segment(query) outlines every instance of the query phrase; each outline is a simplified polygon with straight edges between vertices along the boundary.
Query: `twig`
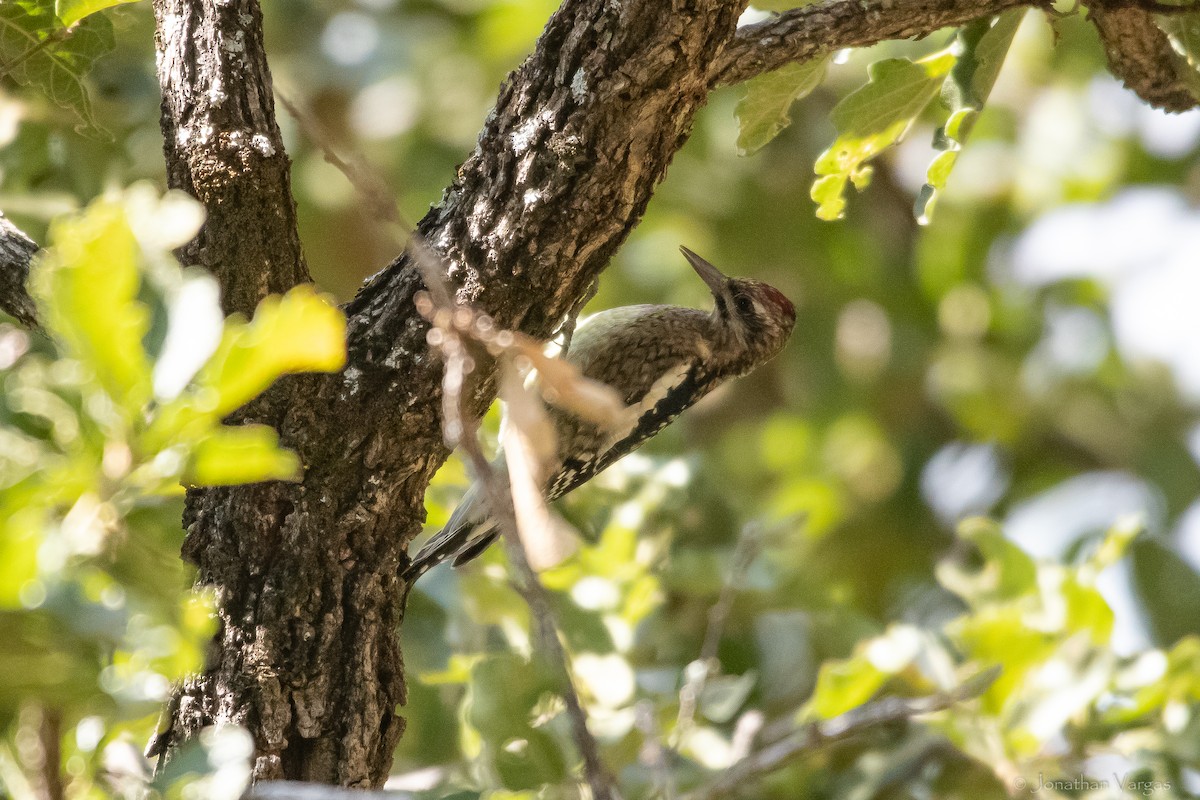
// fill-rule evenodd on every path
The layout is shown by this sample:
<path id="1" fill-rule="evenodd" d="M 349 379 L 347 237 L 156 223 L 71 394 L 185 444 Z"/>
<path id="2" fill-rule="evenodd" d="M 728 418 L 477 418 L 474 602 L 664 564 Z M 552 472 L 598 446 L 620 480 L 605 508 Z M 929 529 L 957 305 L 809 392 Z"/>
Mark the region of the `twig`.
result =
<path id="1" fill-rule="evenodd" d="M 571 678 L 567 655 L 558 636 L 556 619 L 545 589 L 530 566 L 513 519 L 509 514 L 503 523 L 506 551 L 516 574 L 516 588 L 529 606 L 534 618 L 543 654 L 548 656 L 558 675 L 572 730 L 573 739 L 584 760 L 584 769 L 595 800 L 619 800 L 620 796 L 600 756 L 597 742 L 587 727 L 587 716 Z"/>
<path id="2" fill-rule="evenodd" d="M 709 610 L 708 621 L 699 658 L 688 666 L 685 673 L 687 677 L 679 693 L 679 710 L 671 739 L 672 747 L 676 750 L 693 726 L 698 703 L 708 680 L 715 676 L 719 670 L 718 649 L 738 590 L 750 566 L 761 550 L 763 531 L 759 523 L 753 521 L 742 528 L 736 544 L 730 569 L 716 602 Z"/>
<path id="3" fill-rule="evenodd" d="M 755 780 L 786 765 L 796 759 L 827 745 L 853 738 L 880 726 L 907 720 L 913 717 L 943 710 L 980 695 L 999 677 L 1000 667 L 994 667 L 971 678 L 952 691 L 914 699 L 887 697 L 865 704 L 832 719 L 807 724 L 775 743 L 761 749 L 737 762 L 710 784 L 685 796 L 682 800 L 711 800 L 731 796 Z"/>
<path id="4" fill-rule="evenodd" d="M 37 733 L 41 762 L 40 774 L 42 794 L 45 800 L 63 800 L 65 793 L 62 772 L 62 754 L 61 750 L 62 728 L 62 715 L 60 709 L 44 706 L 40 710 L 40 718 L 37 725 Z"/>
<path id="5" fill-rule="evenodd" d="M 531 567 L 525 553 L 511 495 L 488 461 L 478 440 L 478 422 L 463 410 L 465 376 L 473 369 L 464 340 L 464 333 L 473 332 L 479 340 L 504 348 L 516 338 L 508 331 L 495 331 L 489 318 L 464 306 L 439 305 L 433 296 L 433 286 L 440 286 L 442 297 L 450 298 L 439 270 L 423 268 L 431 292 L 417 297 L 419 312 L 433 323 L 429 338 L 430 344 L 439 347 L 445 362 L 443 382 L 443 434 L 449 447 L 460 446 L 467 456 L 477 481 L 484 487 L 490 508 L 498 519 L 514 574 L 516 588 L 530 608 L 540 650 L 556 671 L 570 721 L 573 740 L 583 759 L 585 777 L 596 800 L 619 800 L 619 794 L 600 756 L 598 744 L 587 727 L 587 716 L 571 678 L 568 657 L 558 637 L 557 619 L 544 588 Z M 410 240 L 410 251 L 419 263 L 436 258 L 419 241 L 415 231 Z M 503 368 L 511 369 L 513 365 L 506 363 Z"/>
<path id="6" fill-rule="evenodd" d="M 560 357 L 565 357 L 569 350 L 577 324 L 579 315 L 582 310 L 596 295 L 599 285 L 598 279 L 593 279 L 588 289 L 571 307 L 559 328 L 559 332 L 562 336 L 562 342 L 559 354 Z"/>
<path id="7" fill-rule="evenodd" d="M 651 703 L 643 700 L 638 703 L 635 709 L 637 727 L 643 733 L 643 743 L 639 756 L 641 761 L 652 770 L 658 795 L 666 800 L 676 800 L 676 783 L 667 758 L 671 752 L 663 743 L 663 738 L 654 716 L 654 709 Z"/>
<path id="8" fill-rule="evenodd" d="M 529 564 L 521 540 L 512 499 L 485 456 L 478 440 L 478 425 L 470 416 L 462 413 L 460 392 L 463 356 L 452 354 L 446 365 L 446 377 L 443 384 L 444 426 L 448 444 L 454 439 L 467 455 L 476 479 L 484 486 L 492 512 L 499 518 L 507 553 L 514 572 L 515 586 L 530 608 L 540 649 L 556 671 L 570 721 L 573 739 L 583 759 L 585 776 L 596 800 L 618 800 L 619 796 L 599 754 L 598 744 L 587 728 L 587 717 L 571 678 L 568 657 L 559 639 L 556 617 L 544 588 Z M 451 353 L 462 353 L 461 343 Z"/>

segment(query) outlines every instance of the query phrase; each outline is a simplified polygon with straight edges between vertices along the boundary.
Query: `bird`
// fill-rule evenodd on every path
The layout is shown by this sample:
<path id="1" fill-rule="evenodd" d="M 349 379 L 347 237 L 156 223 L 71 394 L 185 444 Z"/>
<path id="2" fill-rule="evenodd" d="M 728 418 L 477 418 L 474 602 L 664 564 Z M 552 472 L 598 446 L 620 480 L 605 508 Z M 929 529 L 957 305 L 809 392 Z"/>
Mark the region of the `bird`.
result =
<path id="1" fill-rule="evenodd" d="M 558 436 L 557 455 L 544 488 L 545 500 L 554 502 L 652 438 L 689 407 L 727 380 L 745 375 L 777 355 L 785 345 L 796 323 L 795 305 L 775 287 L 754 279 L 725 277 L 714 265 L 682 245 L 681 253 L 713 294 L 713 311 L 670 305 L 633 305 L 604 310 L 580 321 L 565 357 L 588 378 L 613 386 L 633 412 L 627 415 L 628 424 L 616 431 L 602 428 L 562 410 L 550 409 Z M 401 574 L 409 585 L 432 567 L 451 558 L 456 567 L 481 554 L 499 535 L 499 520 L 490 513 L 486 490 L 478 481 L 469 488 L 444 527 L 421 548 Z M 508 481 L 502 451 L 493 464 L 496 474 Z"/>

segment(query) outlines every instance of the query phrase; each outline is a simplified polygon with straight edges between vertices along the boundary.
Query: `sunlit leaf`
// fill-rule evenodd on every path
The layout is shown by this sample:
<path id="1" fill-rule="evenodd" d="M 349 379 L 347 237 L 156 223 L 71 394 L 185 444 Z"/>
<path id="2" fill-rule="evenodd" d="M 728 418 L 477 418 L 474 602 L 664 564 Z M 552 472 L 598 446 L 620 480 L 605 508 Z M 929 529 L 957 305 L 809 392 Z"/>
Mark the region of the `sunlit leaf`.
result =
<path id="1" fill-rule="evenodd" d="M 91 14 L 125 3 L 138 2 L 138 0 L 56 0 L 55 7 L 56 14 L 63 25 L 68 27 Z"/>
<path id="2" fill-rule="evenodd" d="M 300 462 L 295 454 L 278 446 L 278 435 L 273 428 L 263 425 L 244 425 L 240 426 L 218 426 L 197 442 L 189 466 L 184 475 L 185 482 L 201 485 L 227 485 L 249 483 L 267 480 L 297 480 L 300 476 Z"/>
<path id="3" fill-rule="evenodd" d="M 132 416 L 139 414 L 150 398 L 151 366 L 142 343 L 150 324 L 148 308 L 138 299 L 140 250 L 119 204 L 101 199 L 79 217 L 60 220 L 51 227 L 49 248 L 36 262 L 31 278 L 39 305 L 39 312 L 47 327 L 66 349 L 92 370 L 111 398 Z"/>
<path id="4" fill-rule="evenodd" d="M 42 91 L 56 104 L 73 112 L 78 118 L 77 130 L 94 137 L 108 138 L 108 133 L 99 126 L 93 115 L 91 102 L 84 80 L 98 59 L 114 48 L 114 41 L 111 23 L 104 15 L 93 15 L 68 28 L 55 15 L 48 5 L 7 2 L 0 4 L 0 76 L 6 75 L 21 84 L 33 85 Z"/>
<path id="5" fill-rule="evenodd" d="M 345 364 L 345 318 L 329 299 L 316 293 L 310 285 L 295 287 L 283 297 L 269 297 L 260 304 L 252 321 L 248 323 L 229 322 L 217 351 L 197 376 L 195 384 L 215 392 L 213 413 L 223 416 L 235 410 L 260 393 L 283 374 L 304 371 L 336 371 Z"/>
<path id="6" fill-rule="evenodd" d="M 978 20 L 960 29 L 955 44 L 958 58 L 942 86 L 942 100 L 951 113 L 945 125 L 936 132 L 933 146 L 940 151 L 928 168 L 926 185 L 920 190 L 915 209 L 915 216 L 922 225 L 930 221 L 939 192 L 944 189 L 958 152 L 965 142 L 995 83 L 1017 30 L 1024 16 L 1025 9 L 1013 9 L 997 17 Z"/>
<path id="7" fill-rule="evenodd" d="M 883 685 L 889 676 L 870 663 L 864 656 L 859 655 L 848 659 L 827 662 L 822 665 L 810 705 L 817 718 L 828 719 L 835 717 L 869 700 Z"/>
<path id="8" fill-rule="evenodd" d="M 817 215 L 823 219 L 837 219 L 843 214 L 845 202 L 842 194 L 848 180 L 860 189 L 869 181 L 868 161 L 899 140 L 934 98 L 956 59 L 951 52 L 940 52 L 914 63 L 902 58 L 878 61 L 869 68 L 870 81 L 838 103 L 830 115 L 838 133 L 837 139 L 817 160 L 815 169 L 818 179 L 813 185 L 812 196 L 819 204 Z"/>

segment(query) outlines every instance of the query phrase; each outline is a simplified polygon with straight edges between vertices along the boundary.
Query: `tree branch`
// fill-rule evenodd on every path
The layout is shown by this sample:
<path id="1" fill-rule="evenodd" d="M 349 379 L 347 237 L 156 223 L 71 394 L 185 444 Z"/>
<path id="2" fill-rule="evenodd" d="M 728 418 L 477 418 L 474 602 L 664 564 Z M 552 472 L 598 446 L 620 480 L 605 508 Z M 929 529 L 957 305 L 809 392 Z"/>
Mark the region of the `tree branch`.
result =
<path id="1" fill-rule="evenodd" d="M 1087 2 L 1088 17 L 1098 32 L 1107 57 L 1110 71 L 1123 81 L 1124 85 L 1152 106 L 1173 112 L 1187 111 L 1197 105 L 1197 98 L 1188 87 L 1183 77 L 1192 68 L 1185 59 L 1174 51 L 1166 34 L 1156 23 L 1152 11 L 1144 10 L 1136 0 L 1127 4 L 1110 0 Z"/>
<path id="2" fill-rule="evenodd" d="M 37 326 L 35 306 L 25 286 L 32 257 L 39 248 L 35 242 L 0 213 L 0 309 L 31 328 Z"/>
<path id="3" fill-rule="evenodd" d="M 711 67 L 709 74 L 713 85 L 736 84 L 795 62 L 802 62 L 834 53 L 845 48 L 870 46 L 886 40 L 922 38 L 944 28 L 957 26 L 1019 7 L 1044 7 L 1050 4 L 1044 0 L 913 0 L 909 3 L 890 0 L 823 0 L 790 10 L 759 23 L 742 26 Z"/>
<path id="4" fill-rule="evenodd" d="M 715 800 L 735 794 L 748 784 L 824 746 L 856 737 L 868 731 L 887 724 L 907 721 L 913 717 L 943 710 L 980 695 L 999 677 L 1000 667 L 995 667 L 977 675 L 950 692 L 914 699 L 887 697 L 862 705 L 830 720 L 816 721 L 803 726 L 784 738 L 753 753 L 735 764 L 709 785 L 685 796 L 684 800 Z"/>
<path id="5" fill-rule="evenodd" d="M 187 191 L 205 206 L 208 218 L 198 237 L 178 254 L 184 265 L 201 265 L 215 274 L 221 288 L 224 311 L 250 315 L 262 298 L 310 280 L 297 232 L 295 204 L 290 189 L 290 166 L 275 117 L 271 78 L 263 46 L 261 13 L 258 0 L 154 0 L 159 77 L 163 98 L 161 120 L 169 186 Z"/>
<path id="6" fill-rule="evenodd" d="M 955 27 L 1020 6 L 1049 8 L 1047 0 L 918 0 L 912 3 L 897 3 L 887 0 L 825 0 L 781 13 L 760 23 L 741 27 L 709 72 L 714 86 L 739 83 L 789 64 L 818 58 L 849 47 L 863 47 L 894 39 L 921 38 L 947 27 Z M 1199 102 L 1182 77 L 1190 67 L 1172 48 L 1166 34 L 1154 23 L 1154 13 L 1182 13 L 1192 10 L 1148 0 L 1097 0 L 1087 3 L 1089 16 L 1099 33 L 1108 58 L 1110 70 L 1148 104 L 1170 111 L 1183 111 L 1195 107 Z"/>

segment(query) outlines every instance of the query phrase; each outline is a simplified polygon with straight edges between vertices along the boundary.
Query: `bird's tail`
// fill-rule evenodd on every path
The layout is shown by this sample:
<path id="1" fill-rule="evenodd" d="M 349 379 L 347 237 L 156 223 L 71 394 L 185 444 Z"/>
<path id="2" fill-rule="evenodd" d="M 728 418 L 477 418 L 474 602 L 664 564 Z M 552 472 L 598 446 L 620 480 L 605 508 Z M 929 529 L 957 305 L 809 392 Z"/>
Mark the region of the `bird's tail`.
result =
<path id="1" fill-rule="evenodd" d="M 470 487 L 441 531 L 433 537 L 418 551 L 402 574 L 405 581 L 410 584 L 434 566 L 453 557 L 455 567 L 477 556 L 495 539 L 499 532 L 497 524 L 490 510 L 483 487 L 476 483 Z"/>

